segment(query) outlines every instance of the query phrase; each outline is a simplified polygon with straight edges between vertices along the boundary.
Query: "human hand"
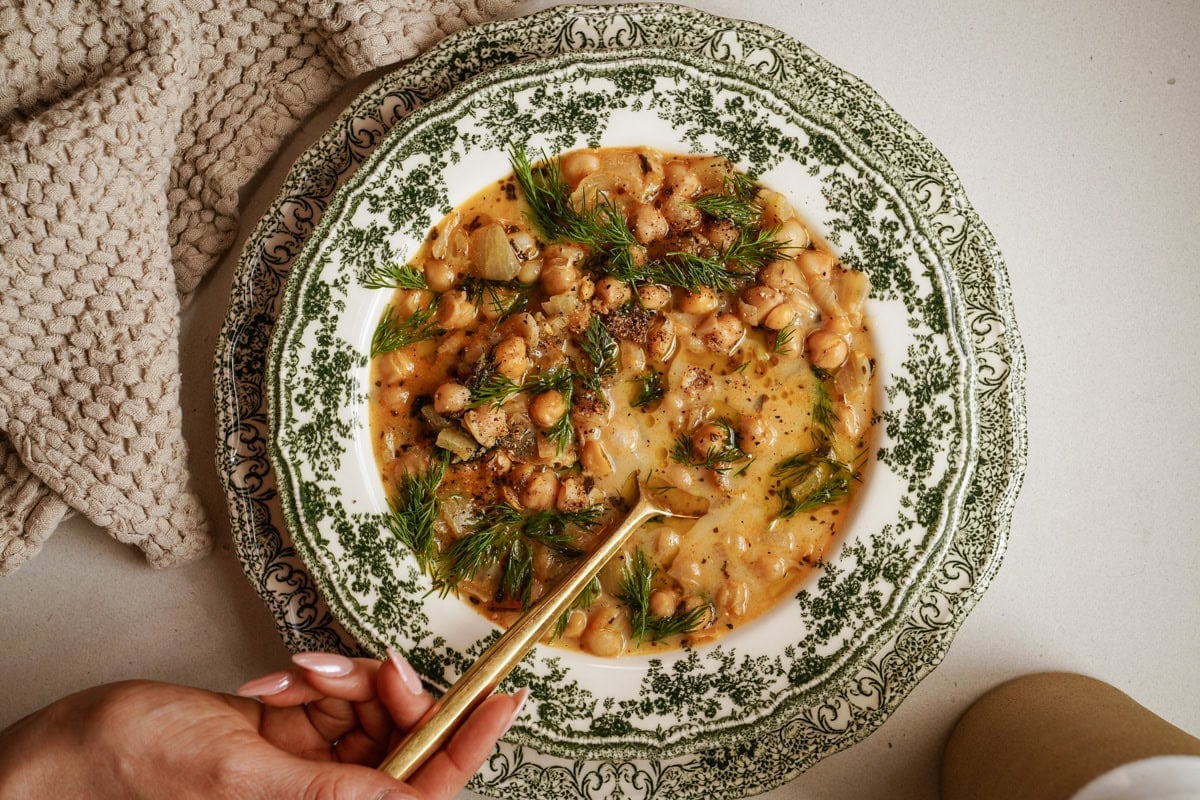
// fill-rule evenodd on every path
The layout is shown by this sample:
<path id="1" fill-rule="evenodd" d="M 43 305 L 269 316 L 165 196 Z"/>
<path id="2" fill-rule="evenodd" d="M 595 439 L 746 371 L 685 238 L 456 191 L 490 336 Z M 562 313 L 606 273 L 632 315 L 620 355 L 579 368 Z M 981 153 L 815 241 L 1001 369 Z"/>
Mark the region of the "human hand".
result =
<path id="1" fill-rule="evenodd" d="M 245 683 L 237 696 L 160 683 L 134 681 L 101 686 L 69 696 L 23 719 L 0 735 L 0 795 L 6 798 L 81 797 L 120 800 L 159 798 L 210 800 L 448 800 L 462 788 L 518 714 L 527 692 L 490 697 L 474 711 L 445 746 L 403 784 L 374 769 L 433 703 L 410 666 L 395 652 L 384 662 L 319 653 L 294 655 L 295 667 Z"/>

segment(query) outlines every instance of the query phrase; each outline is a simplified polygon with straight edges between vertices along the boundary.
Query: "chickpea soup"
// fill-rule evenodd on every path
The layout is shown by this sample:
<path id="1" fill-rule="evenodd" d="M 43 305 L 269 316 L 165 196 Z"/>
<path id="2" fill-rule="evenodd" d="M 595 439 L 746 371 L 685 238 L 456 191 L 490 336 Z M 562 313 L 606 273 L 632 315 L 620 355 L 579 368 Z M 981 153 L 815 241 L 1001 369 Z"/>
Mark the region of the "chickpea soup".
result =
<path id="1" fill-rule="evenodd" d="M 379 284 L 398 287 L 376 331 L 372 348 L 371 417 L 377 463 L 392 504 L 389 526 L 443 591 L 452 591 L 500 625 L 507 625 L 569 569 L 629 506 L 637 473 L 652 491 L 686 492 L 709 505 L 699 520 L 665 520 L 645 525 L 560 621 L 550 641 L 605 657 L 713 640 L 790 595 L 836 535 L 860 480 L 859 465 L 870 435 L 874 370 L 864 309 L 869 284 L 862 273 L 847 269 L 813 236 L 784 196 L 757 184 L 721 157 L 670 154 L 638 147 L 577 150 L 533 164 L 519 148 L 512 153 L 513 174 L 486 187 L 435 225 L 410 264 L 380 267 Z"/>

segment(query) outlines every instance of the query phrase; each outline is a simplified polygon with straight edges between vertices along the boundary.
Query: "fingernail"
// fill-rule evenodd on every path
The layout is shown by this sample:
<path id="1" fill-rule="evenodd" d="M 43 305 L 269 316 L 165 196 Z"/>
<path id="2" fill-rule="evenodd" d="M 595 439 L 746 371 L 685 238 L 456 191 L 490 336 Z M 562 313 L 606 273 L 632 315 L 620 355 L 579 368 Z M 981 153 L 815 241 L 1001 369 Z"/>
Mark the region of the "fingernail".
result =
<path id="1" fill-rule="evenodd" d="M 425 691 L 419 676 L 409 662 L 395 649 L 388 647 L 386 652 L 389 660 L 397 670 L 404 686 L 413 694 L 420 694 Z"/>
<path id="2" fill-rule="evenodd" d="M 287 672 L 276 672 L 248 681 L 236 690 L 236 694 L 243 697 L 262 697 L 277 694 L 283 691 L 293 684 L 293 676 Z"/>
<path id="3" fill-rule="evenodd" d="M 305 669 L 324 677 L 341 677 L 349 674 L 353 668 L 353 662 L 348 658 L 334 653 L 314 652 L 302 652 L 292 655 L 292 662 Z"/>
<path id="4" fill-rule="evenodd" d="M 501 735 L 509 730 L 516 721 L 521 713 L 530 693 L 528 687 L 524 687 L 512 696 L 517 700 L 516 706 L 510 718 Z"/>

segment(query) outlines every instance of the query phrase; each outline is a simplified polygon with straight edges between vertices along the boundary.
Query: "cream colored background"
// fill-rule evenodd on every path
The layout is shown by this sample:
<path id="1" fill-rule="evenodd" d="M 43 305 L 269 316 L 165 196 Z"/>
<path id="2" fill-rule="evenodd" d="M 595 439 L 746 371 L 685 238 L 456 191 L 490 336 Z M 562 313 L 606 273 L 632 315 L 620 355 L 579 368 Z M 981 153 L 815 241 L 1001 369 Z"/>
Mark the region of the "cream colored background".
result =
<path id="1" fill-rule="evenodd" d="M 1009 676 L 1046 669 L 1077 670 L 1107 680 L 1190 732 L 1200 734 L 1200 700 L 1195 671 L 1200 659 L 1200 300 L 1200 4 L 1192 2 L 1047 3 L 1043 2 L 719 2 L 692 0 L 699 9 L 768 23 L 799 38 L 833 63 L 865 80 L 947 156 L 1006 258 L 1029 365 L 1030 462 L 1004 566 L 941 664 L 874 735 L 766 796 L 773 799 L 934 798 L 940 745 L 957 716 L 976 695 Z M 202 562 L 162 573 L 79 518 L 67 522 L 38 556 L 0 584 L 0 727 L 65 693 L 99 682 L 141 676 L 230 690 L 249 677 L 280 667 L 287 659 L 269 616 L 242 575 L 234 554 L 213 465 L 212 351 L 225 309 L 236 250 L 203 285 L 183 324 L 183 408 L 196 486 L 218 530 L 218 550 Z M 245 199 L 241 241 L 274 194 L 289 164 L 352 95 L 347 94 L 311 122 Z M 532 0 L 525 11 L 554 5 Z"/>

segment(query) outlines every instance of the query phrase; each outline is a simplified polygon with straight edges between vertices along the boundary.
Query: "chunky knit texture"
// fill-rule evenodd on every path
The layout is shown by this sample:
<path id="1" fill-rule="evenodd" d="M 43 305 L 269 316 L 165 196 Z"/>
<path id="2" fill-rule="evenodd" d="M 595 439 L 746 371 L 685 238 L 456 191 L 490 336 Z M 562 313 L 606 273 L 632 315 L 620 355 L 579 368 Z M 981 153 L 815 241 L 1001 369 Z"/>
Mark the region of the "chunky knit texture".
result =
<path id="1" fill-rule="evenodd" d="M 239 191 L 308 113 L 354 75 L 414 55 L 448 33 L 507 10 L 514 0 L 143 0 L 26 0 L 0 8 L 0 430 L 0 576 L 35 554 L 65 515 L 76 509 L 120 540 L 140 547 L 155 567 L 200 557 L 210 546 L 209 526 L 189 485 L 179 399 L 178 312 L 236 236 Z"/>

